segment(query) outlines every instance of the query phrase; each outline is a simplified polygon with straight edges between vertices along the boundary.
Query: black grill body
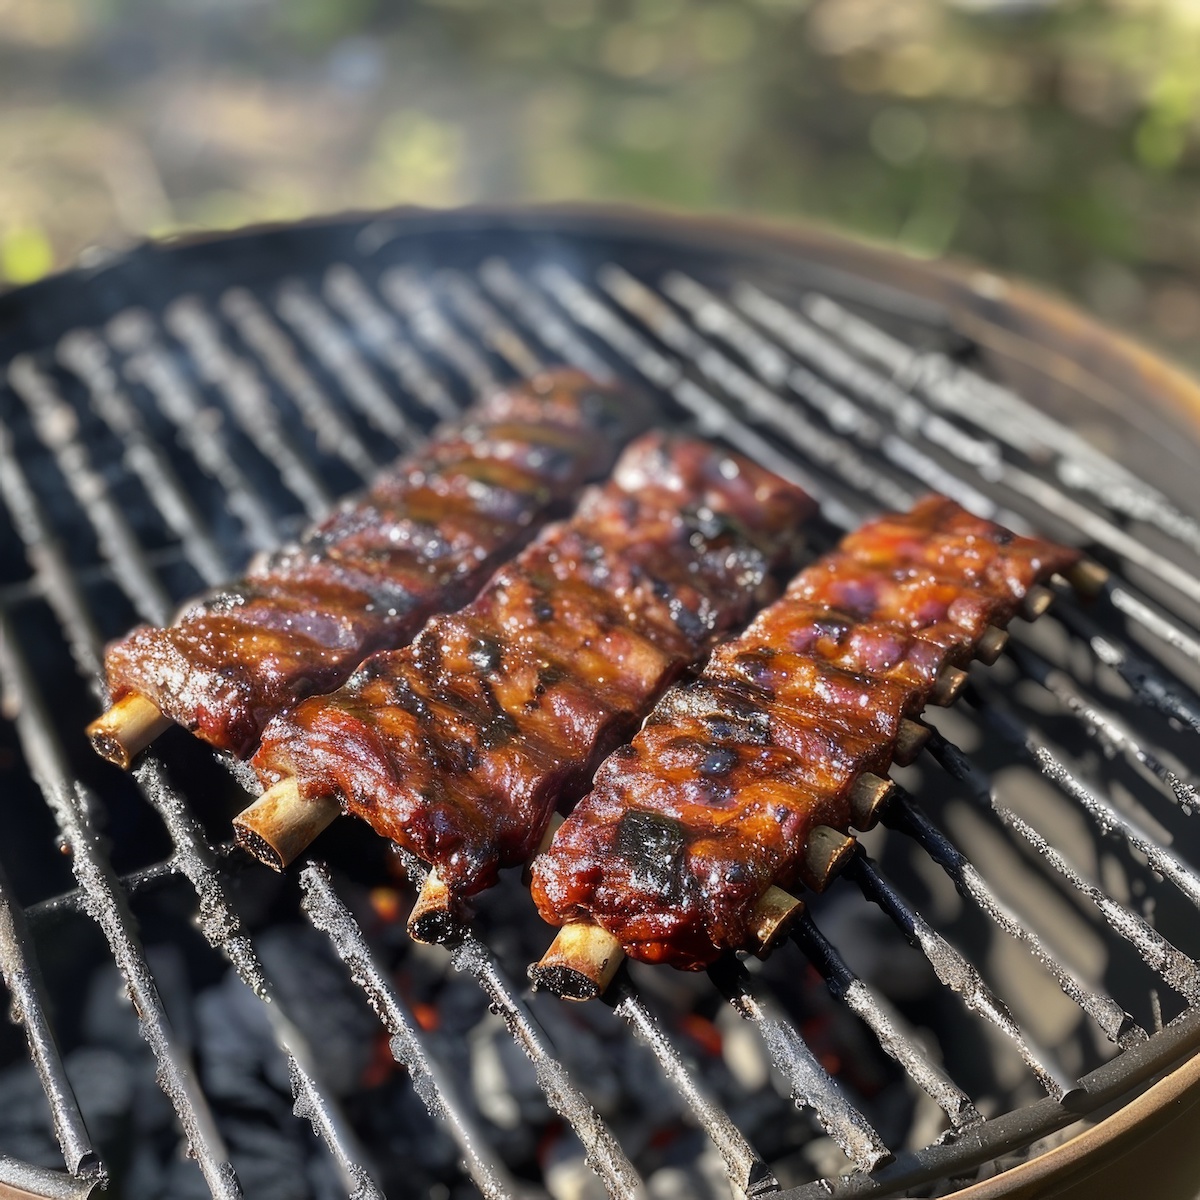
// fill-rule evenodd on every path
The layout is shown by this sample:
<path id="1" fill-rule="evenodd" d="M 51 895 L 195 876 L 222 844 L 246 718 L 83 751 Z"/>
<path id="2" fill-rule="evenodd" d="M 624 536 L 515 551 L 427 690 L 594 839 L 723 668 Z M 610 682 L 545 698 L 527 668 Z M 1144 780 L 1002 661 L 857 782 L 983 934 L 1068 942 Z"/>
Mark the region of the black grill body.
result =
<path id="1" fill-rule="evenodd" d="M 398 1196 L 476 1187 L 486 1195 L 565 1194 L 571 1155 L 613 1196 L 712 1186 L 711 1163 L 737 1193 L 937 1195 L 1047 1149 L 1057 1132 L 1137 1095 L 1200 1045 L 1195 804 L 1200 536 L 1195 501 L 1200 391 L 1160 363 L 1065 311 L 993 279 L 910 263 L 828 238 L 633 214 L 546 212 L 382 215 L 151 247 L 0 297 L 0 764 L 7 802 L 0 883 L 0 963 L 25 1035 L 6 1038 L 9 1062 L 32 1061 L 49 1104 L 37 1156 L 0 1144 L 0 1183 L 20 1194 L 77 1197 L 135 1186 L 122 1138 L 183 1139 L 192 1156 L 162 1194 Z M 125 778 L 91 755 L 81 730 L 102 704 L 101 645 L 137 620 L 167 621 L 175 604 L 302 526 L 481 389 L 557 361 L 624 378 L 658 396 L 667 420 L 722 440 L 803 483 L 821 500 L 829 541 L 873 511 L 941 489 L 979 512 L 1083 546 L 1113 574 L 1090 604 L 1063 591 L 1050 615 L 1019 631 L 1001 664 L 974 670 L 966 702 L 930 717 L 938 732 L 847 870 L 767 962 L 728 960 L 704 977 L 633 968 L 599 1004 L 575 1010 L 523 988 L 524 968 L 550 940 L 516 878 L 481 902 L 476 933 L 451 952 L 412 948 L 390 908 L 408 899 L 399 864 L 367 830 L 342 821 L 283 879 L 229 848 L 229 822 L 254 780 L 173 730 Z M 117 978 L 139 1019 L 126 1051 L 157 1079 L 162 1120 L 140 1136 L 97 1103 L 98 1015 L 88 991 Z M 246 1024 L 242 1041 L 213 1039 L 227 1012 Z M 250 1058 L 264 1087 L 229 1082 Z"/>

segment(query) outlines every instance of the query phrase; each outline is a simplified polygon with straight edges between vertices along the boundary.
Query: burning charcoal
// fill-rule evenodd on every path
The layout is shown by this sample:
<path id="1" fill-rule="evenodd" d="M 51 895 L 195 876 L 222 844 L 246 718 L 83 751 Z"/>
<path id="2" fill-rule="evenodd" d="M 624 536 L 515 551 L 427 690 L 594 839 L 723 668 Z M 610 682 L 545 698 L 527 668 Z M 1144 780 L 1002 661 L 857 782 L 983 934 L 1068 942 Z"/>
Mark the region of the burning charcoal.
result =
<path id="1" fill-rule="evenodd" d="M 308 1126 L 292 1119 L 293 1101 L 286 1059 L 278 1048 L 263 1005 L 231 971 L 213 987 L 202 992 L 195 1002 L 198 1054 L 208 1094 L 222 1103 L 216 1108 L 234 1165 L 247 1195 L 266 1200 L 323 1200 L 345 1194 Z M 280 946 L 311 940 L 300 927 L 290 927 L 263 938 L 267 955 L 281 955 Z M 172 1170 L 168 1188 L 192 1186 L 184 1180 L 188 1172 Z M 313 967 L 317 991 L 322 989 L 321 971 L 328 967 Z M 168 1189 L 163 1195 L 173 1197 L 178 1193 Z M 291 1011 L 298 1009 L 289 996 Z M 336 1003 L 331 1010 L 340 1016 Z M 353 1064 L 343 1064 L 348 1073 Z"/>
<path id="2" fill-rule="evenodd" d="M 398 1073 L 388 1084 L 365 1093 L 354 1102 L 350 1112 L 377 1161 L 391 1166 L 395 1179 L 382 1178 L 380 1182 L 388 1196 L 432 1196 L 443 1183 L 460 1178 L 459 1153 L 443 1125 L 432 1119 L 406 1077 Z"/>
<path id="3" fill-rule="evenodd" d="M 173 1157 L 160 1169 L 157 1183 L 151 1188 L 137 1193 L 150 1200 L 203 1200 L 209 1193 L 202 1177 L 193 1164 L 183 1157 Z M 290 1200 L 289 1194 L 270 1191 L 262 1193 L 264 1200 Z M 139 1187 L 147 1186 L 139 1182 Z"/>
<path id="4" fill-rule="evenodd" d="M 138 1137 L 166 1131 L 177 1140 L 176 1123 L 170 1104 L 157 1085 L 153 1059 L 138 1030 L 136 1018 L 129 1004 L 124 984 L 115 964 L 104 963 L 98 967 L 89 980 L 83 1018 L 85 1036 L 89 1044 L 105 1048 L 115 1053 L 126 1065 L 127 1079 L 132 1090 L 129 1112 Z M 171 980 L 171 959 L 147 952 L 152 961 L 164 964 L 166 990 L 170 993 L 177 991 Z"/>
<path id="5" fill-rule="evenodd" d="M 174 1157 L 169 1150 L 164 1154 L 163 1148 L 150 1138 L 144 1137 L 134 1141 L 130 1149 L 130 1157 L 120 1174 L 120 1185 L 128 1195 L 142 1197 L 148 1200 L 163 1196 L 167 1161 Z M 181 1200 L 199 1200 L 194 1190 L 184 1190 L 181 1194 Z M 184 1181 L 181 1188 L 188 1189 L 192 1186 L 186 1179 L 188 1172 L 184 1171 L 179 1174 Z M 192 1174 L 198 1175 L 193 1165 Z"/>
<path id="6" fill-rule="evenodd" d="M 228 1122 L 227 1136 L 231 1157 L 242 1183 L 245 1195 L 260 1200 L 334 1200 L 345 1195 L 332 1166 L 316 1146 L 306 1130 L 294 1123 L 279 1128 L 255 1121 Z"/>
<path id="7" fill-rule="evenodd" d="M 813 1137 L 803 1147 L 801 1155 L 811 1166 L 812 1171 L 817 1177 L 836 1178 L 846 1173 L 850 1165 L 843 1151 L 831 1137 Z"/>
<path id="8" fill-rule="evenodd" d="M 770 1080 L 771 1066 L 766 1046 L 752 1025 L 740 1017 L 730 1008 L 718 1014 L 717 1023 L 722 1035 L 722 1049 L 724 1062 L 737 1082 L 746 1092 L 753 1093 L 767 1086 Z"/>
<path id="9" fill-rule="evenodd" d="M 265 1010 L 258 999 L 231 971 L 217 985 L 202 992 L 196 1002 L 196 1018 L 200 1042 L 204 1052 L 204 1072 L 206 1088 L 213 1097 L 256 1111 L 267 1111 L 278 1117 L 290 1110 L 290 1096 L 286 1062 L 275 1045 Z"/>
<path id="10" fill-rule="evenodd" d="M 487 1000 L 483 991 L 451 968 L 449 958 L 441 947 L 423 947 L 421 951 L 437 959 L 437 966 L 444 982 L 437 994 L 436 1005 L 441 1029 L 449 1038 L 464 1038 L 487 1014 Z"/>
<path id="11" fill-rule="evenodd" d="M 85 1038 L 89 1043 L 109 1047 L 136 1060 L 140 1055 L 144 1044 L 139 1036 L 135 1018 L 129 1007 L 123 982 L 115 965 L 104 963 L 99 965 L 86 982 L 86 995 L 83 1014 L 83 1027 Z"/>
<path id="12" fill-rule="evenodd" d="M 314 1045 L 322 1047 L 321 1064 L 325 1083 L 339 1095 L 355 1091 L 370 1059 L 371 1041 L 378 1023 L 323 936 L 309 926 L 287 926 L 270 930 L 256 943 L 269 979 L 274 983 L 291 1018 Z"/>
<path id="13" fill-rule="evenodd" d="M 909 1145 L 915 1149 L 935 1143 L 943 1135 L 946 1128 L 946 1117 L 942 1110 L 933 1100 L 917 1089 L 910 1089 L 914 1092 L 911 1124 L 907 1132 Z"/>

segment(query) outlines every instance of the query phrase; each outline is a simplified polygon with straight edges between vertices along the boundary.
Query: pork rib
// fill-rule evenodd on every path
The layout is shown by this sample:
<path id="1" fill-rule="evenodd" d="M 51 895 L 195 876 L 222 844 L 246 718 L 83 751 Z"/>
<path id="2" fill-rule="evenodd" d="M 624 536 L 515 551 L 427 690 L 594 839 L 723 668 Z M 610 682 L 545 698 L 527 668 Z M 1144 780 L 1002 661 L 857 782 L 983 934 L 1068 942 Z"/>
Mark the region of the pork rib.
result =
<path id="1" fill-rule="evenodd" d="M 89 730 L 99 752 L 126 766 L 130 757 L 107 719 L 128 696 L 144 698 L 159 713 L 225 751 L 244 757 L 252 751 L 267 720 L 308 696 L 333 691 L 372 652 L 405 644 L 433 612 L 455 608 L 474 594 L 497 564 L 521 546 L 588 481 L 608 473 L 623 442 L 645 424 L 645 415 L 633 398 L 571 370 L 557 370 L 489 395 L 453 423 L 439 427 L 425 446 L 391 466 L 364 495 L 346 502 L 297 541 L 254 562 L 242 579 L 188 602 L 167 629 L 142 625 L 107 648 L 106 669 L 114 707 Z"/>
<path id="2" fill-rule="evenodd" d="M 668 691 L 636 737 L 599 767 L 593 791 L 581 801 L 532 868 L 532 892 L 542 916 L 552 924 L 600 925 L 634 958 L 699 970 L 725 950 L 748 946 L 755 905 L 773 885 L 788 889 L 803 875 L 806 843 L 817 826 L 846 831 L 851 821 L 851 788 L 866 773 L 883 774 L 892 763 L 901 723 L 921 712 L 945 666 L 969 661 L 989 627 L 1003 627 L 1037 583 L 1075 563 L 1078 554 L 1044 541 L 1016 536 L 992 522 L 976 518 L 948 499 L 932 495 L 908 512 L 874 519 L 796 577 L 779 601 L 761 613 L 742 635 L 720 647 L 697 679 Z"/>
<path id="3" fill-rule="evenodd" d="M 499 868 L 525 862 L 535 852 L 554 808 L 585 791 L 595 764 L 631 733 L 664 687 L 776 592 L 772 573 L 795 568 L 800 528 L 815 507 L 801 490 L 740 457 L 698 440 L 648 433 L 624 452 L 609 484 L 589 490 L 572 519 L 552 527 L 497 573 L 474 602 L 458 613 L 435 616 L 407 648 L 371 657 L 337 693 L 306 701 L 270 724 L 252 763 L 270 786 L 292 778 L 304 799 L 337 798 L 341 806 L 434 866 L 453 904 L 493 883 Z"/>

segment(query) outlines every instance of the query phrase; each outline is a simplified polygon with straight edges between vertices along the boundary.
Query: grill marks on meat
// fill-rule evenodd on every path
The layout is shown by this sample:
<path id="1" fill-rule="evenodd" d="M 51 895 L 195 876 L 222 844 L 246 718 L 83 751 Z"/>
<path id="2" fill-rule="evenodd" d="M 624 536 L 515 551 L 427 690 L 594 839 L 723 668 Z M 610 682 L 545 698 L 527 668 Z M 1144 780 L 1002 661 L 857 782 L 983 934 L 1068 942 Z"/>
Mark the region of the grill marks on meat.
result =
<path id="1" fill-rule="evenodd" d="M 553 810 L 584 791 L 595 765 L 627 737 L 666 685 L 775 593 L 772 572 L 795 566 L 799 529 L 814 508 L 805 493 L 744 459 L 694 440 L 650 433 L 624 452 L 609 484 L 589 490 L 572 519 L 552 527 L 497 573 L 467 609 L 434 617 L 408 648 L 371 657 L 336 694 L 306 701 L 268 727 L 253 763 L 268 784 L 293 776 L 305 797 L 336 796 L 343 807 L 429 862 L 457 899 L 493 884 L 498 868 L 525 862 L 536 850 Z"/>
<path id="2" fill-rule="evenodd" d="M 543 918 L 554 924 L 581 922 L 601 925 L 636 959 L 700 968 L 728 949 L 747 945 L 752 907 L 772 884 L 790 888 L 798 877 L 809 832 L 817 825 L 848 828 L 850 786 L 864 772 L 884 773 L 890 766 L 900 721 L 921 711 L 944 664 L 968 662 L 989 624 L 1005 625 L 1033 585 L 1077 561 L 1077 553 L 1039 540 L 1023 538 L 973 516 L 948 499 L 932 495 L 908 512 L 871 521 L 795 578 L 780 601 L 762 612 L 742 635 L 717 649 L 701 676 L 666 693 L 636 737 L 599 767 L 593 790 L 559 829 L 548 852 L 533 863 L 533 893 Z"/>
<path id="3" fill-rule="evenodd" d="M 307 696 L 335 690 L 369 653 L 405 643 L 433 612 L 457 606 L 474 594 L 492 568 L 515 550 L 587 481 L 608 472 L 622 443 L 640 423 L 629 398 L 575 371 L 559 370 L 486 397 L 455 423 L 438 428 L 425 448 L 393 465 L 361 498 L 345 503 L 296 542 L 253 563 L 245 578 L 186 604 L 168 629 L 141 626 L 108 648 L 105 665 L 114 703 L 133 692 L 148 698 L 167 716 L 222 749 L 244 756 L 252 751 L 267 720 Z"/>

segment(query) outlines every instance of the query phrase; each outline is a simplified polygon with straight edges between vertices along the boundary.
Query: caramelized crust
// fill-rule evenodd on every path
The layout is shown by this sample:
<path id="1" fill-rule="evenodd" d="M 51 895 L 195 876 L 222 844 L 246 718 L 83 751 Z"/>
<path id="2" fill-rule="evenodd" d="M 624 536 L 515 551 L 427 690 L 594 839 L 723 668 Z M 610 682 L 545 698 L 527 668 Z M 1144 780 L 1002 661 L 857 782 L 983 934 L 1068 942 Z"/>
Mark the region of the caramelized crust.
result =
<path id="1" fill-rule="evenodd" d="M 270 724 L 253 762 L 266 783 L 293 776 L 305 796 L 336 796 L 345 808 L 438 868 L 439 877 L 457 900 L 493 884 L 498 868 L 525 862 L 536 849 L 555 805 L 569 803 L 585 789 L 596 764 L 628 736 L 659 694 L 679 673 L 774 594 L 772 571 L 795 566 L 799 529 L 814 508 L 805 493 L 745 460 L 699 441 L 651 434 L 625 451 L 609 484 L 588 491 L 572 519 L 551 528 L 497 573 L 474 602 L 460 612 L 434 617 L 408 648 L 372 657 L 333 695 L 308 700 Z"/>
<path id="2" fill-rule="evenodd" d="M 587 481 L 608 472 L 621 444 L 642 423 L 629 398 L 574 371 L 559 370 L 485 398 L 455 423 L 439 428 L 425 448 L 393 465 L 363 496 L 346 503 L 293 544 L 253 562 L 245 578 L 187 603 L 166 630 L 142 625 L 108 647 L 105 666 L 114 703 L 134 692 L 152 701 L 161 712 L 221 749 L 244 757 L 252 751 L 267 720 L 307 696 L 333 691 L 370 652 L 404 644 L 433 612 L 458 606 L 475 592 L 496 564 L 516 550 Z"/>
<path id="3" fill-rule="evenodd" d="M 794 886 L 814 826 L 849 827 L 851 785 L 865 770 L 881 774 L 890 767 L 900 720 L 921 711 L 944 665 L 968 660 L 989 624 L 1005 625 L 1031 586 L 1077 561 L 1076 553 L 1040 540 L 1020 538 L 936 495 L 920 501 L 911 511 L 871 521 L 794 579 L 781 600 L 762 612 L 742 635 L 720 647 L 697 679 L 669 690 L 630 745 L 618 749 L 598 770 L 593 788 L 559 829 L 548 852 L 534 860 L 532 890 L 542 916 L 553 924 L 580 922 L 602 925 L 634 958 L 696 969 L 711 963 L 722 950 L 747 946 L 753 906 L 771 885 Z"/>

